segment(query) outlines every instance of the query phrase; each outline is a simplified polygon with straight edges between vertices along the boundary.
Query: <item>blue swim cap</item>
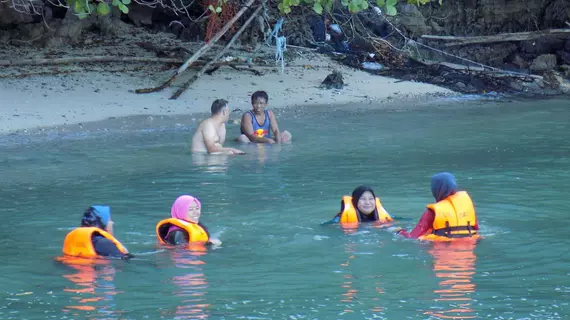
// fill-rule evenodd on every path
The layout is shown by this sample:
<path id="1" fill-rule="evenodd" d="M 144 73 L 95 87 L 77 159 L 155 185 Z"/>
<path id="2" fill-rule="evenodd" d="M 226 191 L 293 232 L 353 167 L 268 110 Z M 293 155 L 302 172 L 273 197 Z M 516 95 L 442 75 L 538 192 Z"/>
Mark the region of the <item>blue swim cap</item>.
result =
<path id="1" fill-rule="evenodd" d="M 102 223 L 103 223 L 104 227 L 106 227 L 110 219 L 111 215 L 110 207 L 108 206 L 90 206 L 94 209 L 94 213 L 100 218 Z"/>

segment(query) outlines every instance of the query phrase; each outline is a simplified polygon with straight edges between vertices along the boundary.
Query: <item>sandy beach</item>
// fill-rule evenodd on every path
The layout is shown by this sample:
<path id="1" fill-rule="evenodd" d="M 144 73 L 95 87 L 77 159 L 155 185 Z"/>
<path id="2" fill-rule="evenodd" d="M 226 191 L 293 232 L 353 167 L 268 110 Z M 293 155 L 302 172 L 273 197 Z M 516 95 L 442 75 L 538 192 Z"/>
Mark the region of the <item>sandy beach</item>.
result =
<path id="1" fill-rule="evenodd" d="M 160 92 L 145 94 L 136 94 L 133 90 L 157 86 L 170 76 L 171 71 L 161 71 L 156 67 L 143 71 L 113 73 L 108 66 L 100 71 L 82 72 L 55 75 L 0 79 L 0 134 L 23 132 L 32 129 L 63 126 L 128 116 L 153 115 L 184 115 L 208 112 L 212 101 L 218 98 L 228 99 L 232 109 L 248 110 L 250 106 L 250 95 L 257 90 L 266 90 L 270 95 L 269 108 L 353 103 L 362 106 L 369 104 L 397 103 L 403 100 L 416 99 L 436 95 L 453 95 L 452 91 L 434 85 L 403 81 L 374 75 L 341 65 L 324 56 L 314 55 L 309 58 L 299 58 L 289 63 L 282 75 L 277 68 L 263 68 L 264 75 L 258 76 L 251 73 L 223 67 L 211 75 L 204 75 L 176 100 L 168 100 L 179 85 L 196 71 L 187 72 L 176 81 L 174 86 Z M 334 69 L 341 70 L 346 86 L 340 90 L 327 90 L 319 87 L 321 83 Z"/>

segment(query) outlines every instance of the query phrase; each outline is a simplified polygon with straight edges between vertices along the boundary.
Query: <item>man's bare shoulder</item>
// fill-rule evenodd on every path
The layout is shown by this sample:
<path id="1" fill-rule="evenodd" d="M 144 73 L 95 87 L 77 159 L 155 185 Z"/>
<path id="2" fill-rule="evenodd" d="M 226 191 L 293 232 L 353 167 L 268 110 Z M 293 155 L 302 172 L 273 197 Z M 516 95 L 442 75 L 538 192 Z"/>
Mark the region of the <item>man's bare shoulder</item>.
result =
<path id="1" fill-rule="evenodd" d="M 199 123 L 197 127 L 198 130 L 202 130 L 207 129 L 211 127 L 213 127 L 212 119 L 210 117 L 199 122 Z"/>

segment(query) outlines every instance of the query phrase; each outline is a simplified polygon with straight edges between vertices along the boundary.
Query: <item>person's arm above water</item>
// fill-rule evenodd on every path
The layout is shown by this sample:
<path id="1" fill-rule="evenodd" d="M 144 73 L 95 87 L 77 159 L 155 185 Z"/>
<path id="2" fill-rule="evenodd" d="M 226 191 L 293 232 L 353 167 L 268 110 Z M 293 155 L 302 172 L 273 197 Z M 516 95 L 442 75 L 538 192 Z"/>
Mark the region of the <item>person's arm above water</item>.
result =
<path id="1" fill-rule="evenodd" d="M 275 115 L 272 110 L 268 110 L 268 112 L 270 120 L 270 130 L 272 131 L 273 135 L 275 138 L 275 142 L 277 143 L 281 143 L 281 134 L 279 128 L 278 123 L 276 119 Z"/>
<path id="2" fill-rule="evenodd" d="M 198 221 L 198 225 L 205 231 L 207 235 L 209 240 L 206 244 L 219 245 L 223 244 L 222 243 L 222 241 L 218 239 L 214 238 L 212 238 L 208 230 L 204 225 L 199 222 Z"/>
<path id="3" fill-rule="evenodd" d="M 411 238 L 416 239 L 425 234 L 429 232 L 432 228 L 435 217 L 435 213 L 430 209 L 426 209 L 426 210 L 421 217 L 420 220 L 413 230 L 409 233 L 402 229 L 397 233 L 407 238 Z"/>
<path id="4" fill-rule="evenodd" d="M 241 131 L 251 142 L 262 143 L 273 143 L 276 142 L 272 139 L 261 137 L 256 136 L 253 129 L 253 125 L 252 123 L 253 119 L 250 113 L 246 112 L 242 117 L 241 126 L 240 124 L 241 130 Z"/>
<path id="5" fill-rule="evenodd" d="M 101 236 L 96 236 L 92 237 L 92 242 L 96 253 L 100 256 L 109 257 L 113 257 L 124 258 L 128 256 L 124 254 L 117 247 L 114 242 Z M 129 254 L 128 257 L 132 257 Z"/>
<path id="6" fill-rule="evenodd" d="M 222 241 L 216 238 L 209 238 L 209 240 L 207 244 L 218 246 L 222 244 Z"/>
<path id="7" fill-rule="evenodd" d="M 223 147 L 220 143 L 216 141 L 216 136 L 218 135 L 215 128 L 211 123 L 206 123 L 202 129 L 202 134 L 205 145 L 208 153 L 215 153 L 219 152 L 229 154 L 243 154 L 244 152 L 240 150 L 232 148 L 227 148 Z"/>
<path id="8" fill-rule="evenodd" d="M 340 218 L 341 214 L 340 213 L 338 214 L 332 219 L 328 221 L 322 223 L 322 225 L 335 224 L 340 222 Z"/>

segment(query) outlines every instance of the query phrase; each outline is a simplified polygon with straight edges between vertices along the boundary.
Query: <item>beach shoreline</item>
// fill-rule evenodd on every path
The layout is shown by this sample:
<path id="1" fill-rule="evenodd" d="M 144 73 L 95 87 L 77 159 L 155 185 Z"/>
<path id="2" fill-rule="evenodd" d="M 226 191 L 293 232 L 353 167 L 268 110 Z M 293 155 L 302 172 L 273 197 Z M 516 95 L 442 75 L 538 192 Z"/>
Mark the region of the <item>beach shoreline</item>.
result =
<path id="1" fill-rule="evenodd" d="M 453 96 L 458 94 L 447 89 L 424 83 L 410 82 L 374 75 L 342 65 L 324 56 L 316 56 L 306 59 L 300 58 L 288 63 L 282 75 L 277 68 L 267 68 L 261 77 L 251 73 L 237 71 L 230 68 L 222 68 L 211 75 L 205 75 L 200 78 L 176 100 L 168 99 L 180 84 L 193 75 L 195 71 L 188 72 L 175 81 L 174 86 L 159 92 L 144 94 L 134 93 L 136 89 L 157 86 L 168 78 L 172 71 L 157 71 L 157 67 L 147 65 L 145 70 L 113 73 L 108 65 L 100 67 L 100 71 L 78 72 L 59 75 L 36 76 L 0 79 L 0 93 L 2 104 L 0 115 L 0 135 L 55 129 L 75 125 L 78 131 L 84 124 L 103 120 L 134 116 L 146 116 L 149 120 L 158 116 L 177 116 L 181 117 L 204 114 L 203 118 L 208 114 L 212 101 L 219 98 L 228 100 L 232 110 L 244 112 L 250 109 L 250 95 L 257 90 L 266 90 L 270 96 L 269 108 L 280 109 L 305 106 L 354 104 L 356 108 L 372 104 L 393 104 L 400 101 L 421 100 L 430 96 Z M 342 71 L 345 87 L 339 90 L 319 88 L 321 82 L 334 70 Z"/>

